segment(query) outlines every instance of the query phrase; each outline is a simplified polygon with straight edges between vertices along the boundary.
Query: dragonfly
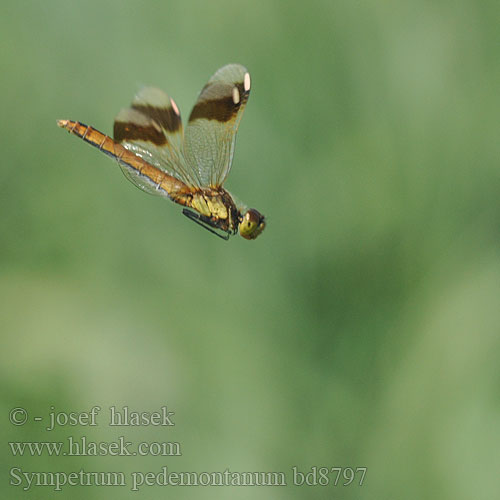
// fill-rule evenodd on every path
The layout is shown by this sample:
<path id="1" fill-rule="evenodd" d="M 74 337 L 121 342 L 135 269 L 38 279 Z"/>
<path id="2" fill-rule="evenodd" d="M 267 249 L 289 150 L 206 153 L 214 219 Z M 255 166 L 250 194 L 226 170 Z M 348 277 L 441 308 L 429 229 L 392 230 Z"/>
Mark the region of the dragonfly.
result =
<path id="1" fill-rule="evenodd" d="M 190 219 L 224 240 L 238 233 L 245 239 L 252 240 L 258 237 L 266 226 L 265 217 L 256 209 L 248 208 L 235 199 L 223 186 L 231 168 L 234 154 L 236 133 L 249 97 L 251 84 L 250 75 L 246 68 L 239 64 L 229 64 L 216 71 L 201 91 L 189 117 L 188 123 L 184 131 L 179 109 L 174 100 L 161 90 L 154 87 L 143 87 L 135 96 L 130 107 L 121 110 L 115 118 L 112 138 L 91 127 L 80 122 L 66 119 L 58 120 L 57 124 L 117 161 L 126 178 L 143 191 L 167 198 L 184 207 L 182 213 Z"/>

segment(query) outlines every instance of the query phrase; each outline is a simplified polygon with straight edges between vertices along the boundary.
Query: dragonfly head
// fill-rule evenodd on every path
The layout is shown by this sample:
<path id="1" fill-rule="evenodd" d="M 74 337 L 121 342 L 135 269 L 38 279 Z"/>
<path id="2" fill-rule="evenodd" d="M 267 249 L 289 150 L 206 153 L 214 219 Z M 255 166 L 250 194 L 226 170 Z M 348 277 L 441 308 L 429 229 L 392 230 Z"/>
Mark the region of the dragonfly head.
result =
<path id="1" fill-rule="evenodd" d="M 256 238 L 261 234 L 264 229 L 266 224 L 264 216 L 260 214 L 257 210 L 253 209 L 248 209 L 243 215 L 240 222 L 239 229 L 240 235 L 246 239 L 252 240 Z"/>

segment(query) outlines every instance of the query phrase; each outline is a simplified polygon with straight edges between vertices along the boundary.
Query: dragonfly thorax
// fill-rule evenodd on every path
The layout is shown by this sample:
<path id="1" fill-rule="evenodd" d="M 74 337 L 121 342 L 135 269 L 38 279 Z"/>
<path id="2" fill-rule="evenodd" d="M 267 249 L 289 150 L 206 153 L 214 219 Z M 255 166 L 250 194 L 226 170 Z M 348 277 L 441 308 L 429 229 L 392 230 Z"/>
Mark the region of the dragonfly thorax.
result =
<path id="1" fill-rule="evenodd" d="M 232 198 L 228 192 L 221 187 L 217 189 L 207 188 L 200 189 L 190 195 L 182 204 L 190 207 L 203 216 L 203 219 L 211 226 L 226 232 L 236 233 L 238 228 L 238 224 L 241 217 L 237 208 Z"/>

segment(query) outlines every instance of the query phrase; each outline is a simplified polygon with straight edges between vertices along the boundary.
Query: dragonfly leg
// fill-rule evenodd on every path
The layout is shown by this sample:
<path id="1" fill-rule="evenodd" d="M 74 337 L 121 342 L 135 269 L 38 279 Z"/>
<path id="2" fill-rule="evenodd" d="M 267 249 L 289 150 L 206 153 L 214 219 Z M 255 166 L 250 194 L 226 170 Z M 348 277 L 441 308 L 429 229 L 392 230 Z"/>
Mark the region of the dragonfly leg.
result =
<path id="1" fill-rule="evenodd" d="M 224 240 L 229 240 L 230 233 L 223 234 L 225 235 L 220 234 L 210 227 L 208 223 L 201 218 L 202 216 L 188 209 L 184 208 L 182 212 L 184 215 L 210 232 L 214 234 Z"/>

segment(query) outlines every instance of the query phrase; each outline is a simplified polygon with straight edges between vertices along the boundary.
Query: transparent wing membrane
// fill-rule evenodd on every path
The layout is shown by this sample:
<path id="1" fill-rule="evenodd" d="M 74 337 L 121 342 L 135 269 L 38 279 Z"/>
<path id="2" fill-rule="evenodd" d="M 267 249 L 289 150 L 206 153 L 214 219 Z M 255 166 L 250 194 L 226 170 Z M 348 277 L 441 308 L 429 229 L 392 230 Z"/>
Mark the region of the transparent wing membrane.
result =
<path id="1" fill-rule="evenodd" d="M 218 187 L 223 184 L 231 168 L 237 130 L 250 93 L 250 76 L 246 68 L 237 64 L 230 64 L 218 70 L 210 79 L 202 90 L 192 111 L 185 131 L 184 148 L 184 155 L 192 170 L 196 170 L 202 185 L 209 187 Z"/>
<path id="2" fill-rule="evenodd" d="M 189 169 L 182 153 L 183 130 L 181 118 L 177 105 L 165 92 L 153 87 L 144 87 L 135 97 L 130 108 L 123 109 L 117 116 L 114 123 L 114 139 L 127 149 L 164 172 L 191 186 L 199 187 L 200 183 L 195 171 Z M 127 170 L 122 168 L 127 178 L 143 190 L 150 192 L 149 188 L 145 189 L 140 175 L 133 171 Z"/>

